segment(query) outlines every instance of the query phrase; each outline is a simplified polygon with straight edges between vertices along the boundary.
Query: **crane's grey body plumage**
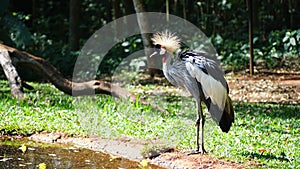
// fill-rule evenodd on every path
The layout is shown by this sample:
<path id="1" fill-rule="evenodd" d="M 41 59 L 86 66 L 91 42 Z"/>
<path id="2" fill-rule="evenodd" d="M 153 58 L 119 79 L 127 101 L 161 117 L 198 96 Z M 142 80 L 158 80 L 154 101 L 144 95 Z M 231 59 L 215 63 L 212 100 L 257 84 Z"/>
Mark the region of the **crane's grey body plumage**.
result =
<path id="1" fill-rule="evenodd" d="M 165 65 L 170 67 L 166 67 L 167 71 L 163 71 L 165 76 L 170 83 L 176 86 L 178 86 L 187 91 L 188 91 L 195 97 L 199 96 L 197 89 L 198 89 L 196 79 L 190 76 L 189 73 L 186 68 L 185 62 L 183 62 L 178 59 L 175 59 L 171 65 Z M 167 56 L 168 58 L 167 62 L 170 61 L 171 63 L 171 56 Z M 180 73 L 178 73 L 178 70 L 180 70 Z M 196 91 L 197 92 L 192 92 L 192 91 Z"/>
<path id="2" fill-rule="evenodd" d="M 186 64 L 188 62 L 192 63 L 199 67 L 203 72 L 217 78 L 222 84 L 226 89 L 228 94 L 229 90 L 228 85 L 223 75 L 224 73 L 216 63 L 216 62 L 205 57 L 200 55 L 205 52 L 194 51 L 188 50 L 189 51 L 184 51 L 180 53 L 172 62 L 172 57 L 167 53 L 167 59 L 166 64 L 164 64 L 165 68 L 163 68 L 164 75 L 171 84 L 178 86 L 184 90 L 189 92 L 195 99 L 197 107 L 197 109 L 201 109 L 200 108 L 201 101 L 205 103 L 212 117 L 216 123 L 219 123 L 222 115 L 223 110 L 218 109 L 217 105 L 211 104 L 211 98 L 206 98 L 203 92 L 203 87 L 201 83 L 194 77 L 192 77 L 187 69 Z"/>
<path id="3" fill-rule="evenodd" d="M 196 122 L 196 136 L 197 152 L 204 153 L 206 152 L 204 148 L 204 126 L 205 120 L 202 109 L 201 103 L 204 102 L 213 119 L 219 125 L 223 132 L 228 132 L 234 120 L 234 111 L 230 97 L 228 96 L 229 90 L 224 74 L 217 61 L 209 57 L 209 54 L 201 51 L 187 50 L 181 52 L 176 56 L 174 57 L 170 54 L 180 47 L 179 38 L 167 31 L 166 32 L 155 34 L 152 39 L 154 42 L 156 50 L 157 48 L 161 52 L 156 52 L 150 56 L 150 57 L 157 53 L 164 55 L 163 60 L 163 72 L 168 81 L 174 85 L 182 88 L 190 93 L 194 97 L 198 114 L 198 118 Z M 201 149 L 200 151 L 199 136 L 199 131 L 201 131 Z"/>

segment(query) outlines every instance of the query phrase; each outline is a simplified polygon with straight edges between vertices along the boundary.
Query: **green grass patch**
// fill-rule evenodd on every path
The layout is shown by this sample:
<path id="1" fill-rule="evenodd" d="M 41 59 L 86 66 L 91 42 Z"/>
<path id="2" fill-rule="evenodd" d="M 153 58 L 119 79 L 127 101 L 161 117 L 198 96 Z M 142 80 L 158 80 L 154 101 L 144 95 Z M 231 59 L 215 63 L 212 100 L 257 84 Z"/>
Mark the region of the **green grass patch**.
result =
<path id="1" fill-rule="evenodd" d="M 0 130 L 7 134 L 18 134 L 27 135 L 32 134 L 36 132 L 43 131 L 61 131 L 70 134 L 82 134 L 83 132 L 82 128 L 78 124 L 77 114 L 74 114 L 73 98 L 64 94 L 56 89 L 52 86 L 48 84 L 44 84 L 30 83 L 36 89 L 33 91 L 26 91 L 25 99 L 20 101 L 11 97 L 8 83 L 4 81 L 0 81 L 2 87 L 3 86 L 0 97 L 1 97 L 0 106 Z"/>
<path id="2" fill-rule="evenodd" d="M 145 90 L 145 94 L 141 93 L 139 97 L 144 97 L 151 102 L 155 103 L 166 109 L 171 113 L 167 115 L 160 113 L 148 106 L 141 105 L 137 100 L 134 104 L 124 100 L 119 100 L 112 97 L 103 95 L 90 97 L 79 97 L 75 98 L 68 96 L 57 90 L 53 86 L 46 84 L 41 84 L 31 83 L 35 87 L 35 91 L 26 91 L 26 98 L 23 102 L 11 98 L 8 83 L 1 80 L 1 86 L 4 86 L 1 93 L 0 112 L 0 130 L 10 134 L 30 134 L 41 131 L 61 131 L 73 135 L 80 135 L 84 134 L 91 135 L 95 134 L 105 138 L 128 137 L 143 140 L 156 140 L 166 145 L 188 150 L 195 148 L 195 125 L 196 115 L 195 104 L 192 98 L 180 96 L 177 91 L 172 90 L 168 87 L 152 85 L 138 88 Z M 236 114 L 235 122 L 229 133 L 222 133 L 218 126 L 211 119 L 205 110 L 207 119 L 205 127 L 205 145 L 210 155 L 238 162 L 245 162 L 252 161 L 262 165 L 262 167 L 273 168 L 297 168 L 300 164 L 300 105 L 287 105 L 264 103 L 234 103 Z M 150 94 L 146 92 L 151 90 L 155 90 L 157 94 Z M 130 90 L 135 92 L 139 89 L 133 87 L 129 87 Z"/>

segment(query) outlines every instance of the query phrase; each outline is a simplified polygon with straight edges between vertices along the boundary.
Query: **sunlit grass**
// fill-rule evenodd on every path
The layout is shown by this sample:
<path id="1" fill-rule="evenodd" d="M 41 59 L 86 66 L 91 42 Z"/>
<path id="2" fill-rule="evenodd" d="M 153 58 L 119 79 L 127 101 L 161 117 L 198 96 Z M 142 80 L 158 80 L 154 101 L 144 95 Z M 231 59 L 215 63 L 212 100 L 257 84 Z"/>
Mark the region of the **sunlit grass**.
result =
<path id="1" fill-rule="evenodd" d="M 150 102 L 155 103 L 168 110 L 171 114 L 163 114 L 154 109 L 149 106 L 141 105 L 138 101 L 134 103 L 124 100 L 119 100 L 112 97 L 103 95 L 91 97 L 83 97 L 73 98 L 62 93 L 50 85 L 32 83 L 36 89 L 33 91 L 26 91 L 26 100 L 20 101 L 11 98 L 8 83 L 1 80 L 1 86 L 4 86 L 1 93 L 0 112 L 0 131 L 11 134 L 30 134 L 41 131 L 60 131 L 65 132 L 71 135 L 94 134 L 107 138 L 126 137 L 142 140 L 155 141 L 167 145 L 187 150 L 195 148 L 195 127 L 196 113 L 194 101 L 189 97 L 181 96 L 177 90 L 173 90 L 166 86 L 148 85 L 139 88 L 129 87 L 129 89 L 135 93 L 142 89 L 146 92 L 139 92 L 141 97 L 145 97 Z M 234 103 L 236 114 L 235 122 L 229 133 L 222 133 L 218 126 L 217 126 L 206 113 L 207 120 L 205 128 L 205 142 L 206 148 L 209 152 L 209 155 L 238 162 L 255 163 L 259 164 L 263 167 L 274 168 L 297 168 L 300 164 L 300 105 L 284 105 L 264 103 Z M 157 92 L 150 92 L 152 90 Z"/>
<path id="2" fill-rule="evenodd" d="M 56 89 L 52 86 L 47 84 L 40 84 L 32 83 L 35 89 L 34 91 L 26 91 L 25 99 L 20 101 L 11 97 L 8 83 L 4 81 L 1 81 L 1 86 L 3 86 L 1 94 L 0 109 L 0 130 L 10 134 L 19 134 L 26 135 L 41 131 L 61 131 L 70 134 L 78 134 L 82 133 L 82 129 L 78 124 L 77 115 L 74 113 L 73 98 L 64 94 Z"/>

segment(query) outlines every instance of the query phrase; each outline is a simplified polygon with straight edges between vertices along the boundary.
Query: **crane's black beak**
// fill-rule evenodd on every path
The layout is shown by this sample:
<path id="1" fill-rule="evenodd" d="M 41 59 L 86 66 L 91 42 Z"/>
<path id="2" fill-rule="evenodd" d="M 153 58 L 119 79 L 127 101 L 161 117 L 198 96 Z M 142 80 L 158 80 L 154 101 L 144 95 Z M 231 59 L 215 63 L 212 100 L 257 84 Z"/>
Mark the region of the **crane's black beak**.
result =
<path id="1" fill-rule="evenodd" d="M 161 45 L 157 44 L 154 45 L 154 50 L 155 50 L 150 56 L 150 58 L 154 56 L 155 55 L 159 54 L 160 49 Z"/>
<path id="2" fill-rule="evenodd" d="M 158 54 L 158 51 L 156 51 L 150 55 L 150 58 L 153 57 L 153 56 Z"/>
<path id="3" fill-rule="evenodd" d="M 159 44 L 155 44 L 154 46 L 155 52 L 154 53 L 150 55 L 150 58 L 153 56 L 158 54 L 161 55 L 165 54 L 166 50 L 165 48 L 161 48 L 161 45 Z"/>

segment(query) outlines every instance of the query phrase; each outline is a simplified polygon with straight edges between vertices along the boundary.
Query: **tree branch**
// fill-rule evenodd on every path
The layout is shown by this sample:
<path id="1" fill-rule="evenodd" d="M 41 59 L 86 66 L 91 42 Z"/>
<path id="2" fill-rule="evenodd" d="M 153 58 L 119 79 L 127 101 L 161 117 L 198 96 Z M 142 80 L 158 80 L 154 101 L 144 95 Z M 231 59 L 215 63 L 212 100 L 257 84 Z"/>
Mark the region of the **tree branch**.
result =
<path id="1" fill-rule="evenodd" d="M 18 50 L 14 48 L 1 44 L 0 45 L 0 62 L 3 69 L 9 82 L 13 97 L 21 99 L 23 98 L 22 82 L 15 68 L 16 65 L 20 64 L 28 66 L 33 69 L 39 72 L 50 82 L 58 89 L 69 95 L 76 96 L 88 95 L 101 94 L 111 95 L 115 97 L 124 99 L 128 99 L 132 102 L 135 102 L 138 98 L 133 94 L 124 89 L 117 85 L 109 82 L 98 80 L 93 80 L 85 82 L 72 82 L 71 80 L 67 79 L 53 66 L 46 60 L 23 51 Z M 145 105 L 150 105 L 161 112 L 168 113 L 166 110 L 154 104 L 150 104 L 150 103 L 143 99 L 139 98 L 139 102 Z"/>
<path id="2" fill-rule="evenodd" d="M 10 84 L 10 88 L 11 90 L 12 96 L 17 98 L 22 99 L 24 94 L 23 94 L 21 78 L 19 76 L 17 71 L 13 65 L 9 55 L 8 51 L 1 48 L 0 49 L 0 63 L 3 68 L 3 70 Z"/>

